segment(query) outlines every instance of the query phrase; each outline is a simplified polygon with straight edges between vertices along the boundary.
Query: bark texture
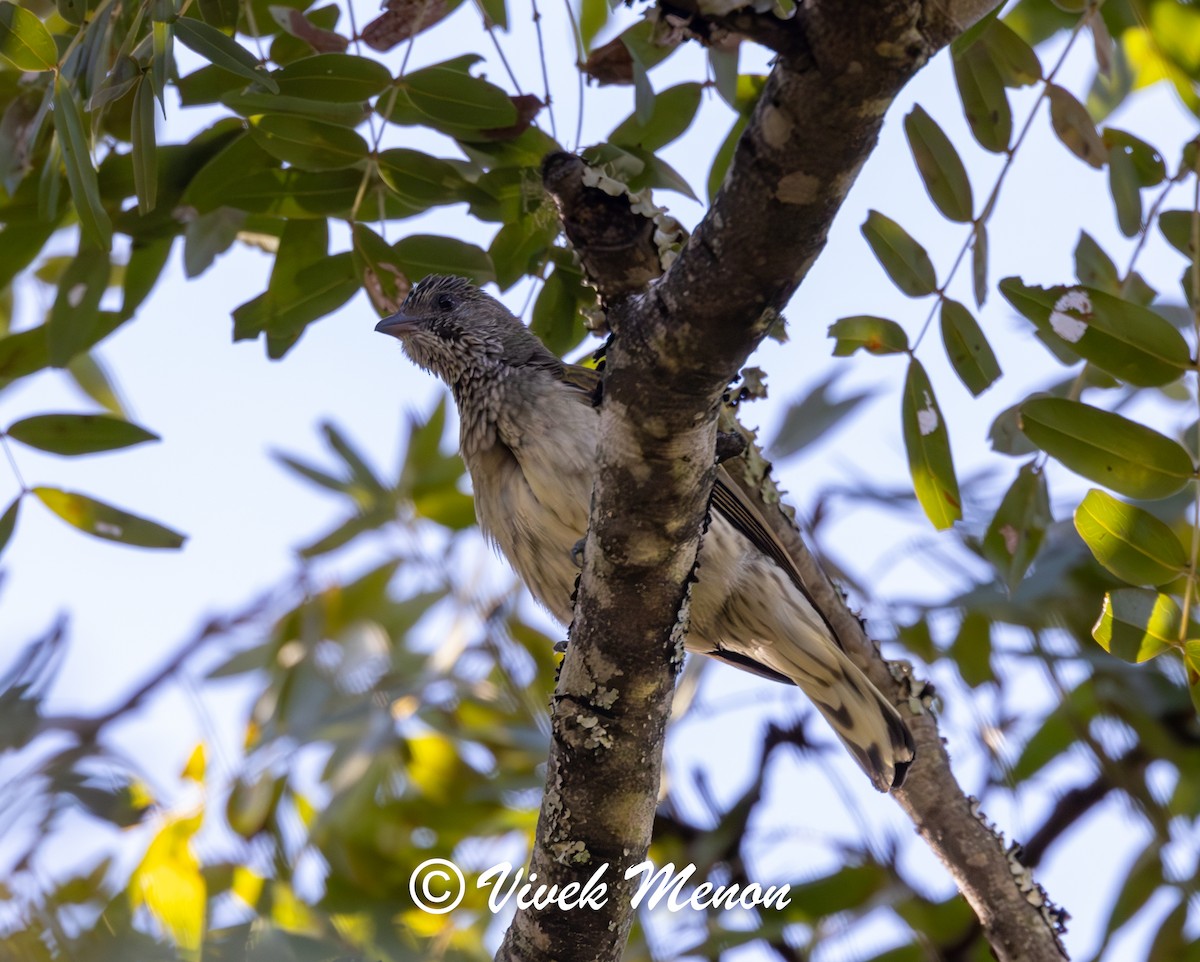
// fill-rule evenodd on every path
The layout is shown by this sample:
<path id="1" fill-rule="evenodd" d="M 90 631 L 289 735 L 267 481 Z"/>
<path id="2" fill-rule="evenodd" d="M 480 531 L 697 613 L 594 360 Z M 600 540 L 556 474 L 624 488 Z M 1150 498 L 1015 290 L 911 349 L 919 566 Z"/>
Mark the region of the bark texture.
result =
<path id="1" fill-rule="evenodd" d="M 576 614 L 556 699 L 547 782 L 531 869 L 544 884 L 583 884 L 606 862 L 607 902 L 602 911 L 519 910 L 497 956 L 501 960 L 619 960 L 634 916 L 624 870 L 646 858 L 659 786 L 663 737 L 686 624 L 688 591 L 714 474 L 713 455 L 721 396 L 822 250 L 831 222 L 876 141 L 884 114 L 898 91 L 930 57 L 994 6 L 992 0 L 861 3 L 810 0 L 787 22 L 743 10 L 706 18 L 702 1 L 686 0 L 671 5 L 672 14 L 692 17 L 691 32 L 704 37 L 704 24 L 758 39 L 780 54 L 738 147 L 725 182 L 707 215 L 665 274 L 651 218 L 632 211 L 627 200 L 586 185 L 582 160 L 562 154 L 547 159 L 543 174 L 584 267 L 606 301 L 612 330 L 601 411 L 601 444 Z M 910 715 L 919 757 L 897 799 L 959 884 L 1000 962 L 1059 962 L 1063 952 L 1049 917 L 1035 903 L 1044 896 L 954 779 L 934 718 L 923 710 L 920 684 L 890 667 L 805 547 L 762 476 L 726 464 L 761 503 L 852 657 Z"/>

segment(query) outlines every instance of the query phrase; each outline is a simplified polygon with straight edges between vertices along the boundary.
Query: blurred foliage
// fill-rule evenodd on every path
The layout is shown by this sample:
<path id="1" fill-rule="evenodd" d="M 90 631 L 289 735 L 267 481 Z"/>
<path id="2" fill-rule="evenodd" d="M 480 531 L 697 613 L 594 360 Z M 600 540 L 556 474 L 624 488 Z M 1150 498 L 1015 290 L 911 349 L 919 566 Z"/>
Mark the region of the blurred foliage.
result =
<path id="1" fill-rule="evenodd" d="M 895 636 L 919 660 L 951 664 L 967 687 L 997 695 L 997 715 L 982 725 L 1020 747 L 1011 757 L 992 751 L 983 777 L 991 797 L 1040 784 L 1065 756 L 1087 758 L 1092 780 L 1067 790 L 1024 848 L 1029 865 L 1110 795 L 1122 798 L 1150 839 L 1135 863 L 1117 872 L 1104 945 L 1155 899 L 1172 904 L 1146 957 L 1152 962 L 1200 959 L 1186 915 L 1198 892 L 1197 870 L 1170 871 L 1169 847 L 1200 821 L 1200 726 L 1200 633 L 1194 632 L 1200 526 L 1195 359 L 1200 333 L 1200 218 L 1195 200 L 1166 211 L 1168 192 L 1197 180 L 1197 141 L 1173 159 L 1127 131 L 1099 124 L 1144 86 L 1168 83 L 1191 112 L 1200 111 L 1200 8 L 1173 0 L 1021 1 L 962 35 L 951 52 L 964 112 L 977 145 L 1006 158 L 990 192 L 978 189 L 938 120 L 918 106 L 903 121 L 914 162 L 938 213 L 963 228 L 963 249 L 948 270 L 885 211 L 871 212 L 862 233 L 899 291 L 932 304 L 926 325 L 912 333 L 891 319 L 851 315 L 831 325 L 835 354 L 909 355 L 901 420 L 915 487 L 815 492 L 814 534 L 839 500 L 923 512 L 948 533 L 939 546 L 973 582 L 948 600 L 903 606 Z M 455 913 L 433 916 L 412 904 L 408 875 L 426 858 L 455 858 L 472 882 L 490 864 L 524 860 L 536 820 L 556 660 L 551 641 L 523 620 L 516 586 L 474 584 L 459 563 L 474 518 L 459 459 L 444 452 L 445 407 L 411 427 L 402 465 L 391 476 L 373 467 L 341 428 L 324 425 L 331 465 L 276 454 L 297 476 L 338 498 L 346 520 L 300 546 L 301 576 L 243 614 L 208 625 L 129 698 L 96 717 L 54 716 L 44 703 L 67 646 L 64 620 L 15 654 L 0 685 L 0 741 L 13 777 L 0 793 L 0 820 L 16 848 L 0 892 L 0 960 L 485 959 L 497 926 L 474 884 Z M 480 50 L 516 16 L 503 1 L 391 3 L 355 36 L 340 4 L 254 0 L 0 0 L 0 388 L 60 368 L 106 413 L 28 412 L 0 434 L 10 456 L 23 445 L 69 457 L 157 440 L 125 416 L 113 379 L 90 350 L 139 314 L 179 242 L 187 277 L 201 277 L 231 247 L 251 244 L 274 258 L 264 291 L 232 312 L 233 339 L 261 339 L 270 358 L 283 359 L 306 330 L 363 291 L 379 314 L 390 313 L 424 273 L 453 271 L 506 290 L 528 276 L 542 281 L 532 313 L 536 330 L 560 354 L 580 344 L 594 299 L 563 240 L 538 167 L 558 143 L 546 96 L 482 74 Z M 945 293 L 960 264 L 968 264 L 976 312 L 991 293 L 988 228 L 1007 171 L 1032 123 L 1048 123 L 1076 161 L 1106 171 L 1117 225 L 1138 247 L 1124 271 L 1084 232 L 1076 249 L 1077 278 L 1047 289 L 1008 277 L 997 287 L 1068 371 L 1062 382 L 998 415 L 991 434 L 997 452 L 1023 459 L 1010 488 L 991 503 L 958 479 L 936 391 L 916 353 L 935 314 L 950 365 L 972 397 L 984 393 L 1002 373 L 973 309 Z M 972 915 L 960 899 L 931 900 L 912 871 L 867 846 L 839 852 L 842 867 L 824 877 L 796 874 L 790 907 L 741 925 L 715 912 L 691 920 L 643 911 L 627 958 L 720 957 L 754 940 L 782 959 L 808 957 L 870 917 L 888 916 L 902 932 L 878 962 L 989 958 Z M 709 49 L 709 76 L 656 91 L 650 73 L 679 47 L 683 34 L 659 9 L 619 16 L 602 0 L 581 0 L 576 9 L 579 70 L 596 83 L 632 86 L 632 112 L 584 154 L 624 191 L 695 190 L 659 153 L 687 130 L 708 91 L 729 104 L 728 131 L 713 131 L 708 196 L 718 189 L 765 78 L 740 72 L 734 43 Z M 235 678 L 255 691 L 240 758 L 212 764 L 199 744 L 173 787 L 156 787 L 104 736 L 201 652 L 222 654 L 204 684 Z M 668 785 L 651 855 L 726 885 L 750 878 L 751 825 L 780 748 L 813 755 L 803 727 L 769 727 L 754 776 L 736 801 L 697 825 Z M 0 550 L 18 533 L 20 508 L 32 497 L 86 534 L 145 547 L 178 548 L 182 534 L 79 493 L 21 486 L 0 517 Z M 866 395 L 832 396 L 828 380 L 794 404 L 771 448 L 777 458 L 795 455 L 849 417 Z M 1141 238 L 1158 229 L 1185 259 L 1182 289 L 1160 297 L 1135 270 Z M 403 230 L 407 218 L 450 204 L 495 229 L 487 246 Z M 1069 522 L 1053 517 L 1046 478 L 1047 455 L 1129 501 L 1094 488 Z M 1090 39 L 1097 69 L 1088 91 L 1068 92 L 1037 52 Z M 448 16 L 460 26 L 461 56 L 406 72 L 408 43 Z M 1027 718 L 999 697 L 1012 674 L 1035 669 L 1060 696 L 1046 717 Z M 310 580 L 308 562 L 370 539 L 387 557 L 356 576 Z M 80 828 L 108 833 L 110 854 L 65 872 L 42 853 Z M 202 106 L 213 120 L 184 143 L 163 140 L 168 89 L 185 110 Z M 55 292 L 40 324 L 12 331 L 13 303 L 28 282 Z M 1144 424 L 1118 410 L 1153 396 L 1183 424 Z M 1029 118 L 1014 118 L 1010 90 L 1038 90 Z M 439 154 L 412 146 L 411 128 L 439 135 Z M 868 608 L 883 601 L 846 576 Z"/>

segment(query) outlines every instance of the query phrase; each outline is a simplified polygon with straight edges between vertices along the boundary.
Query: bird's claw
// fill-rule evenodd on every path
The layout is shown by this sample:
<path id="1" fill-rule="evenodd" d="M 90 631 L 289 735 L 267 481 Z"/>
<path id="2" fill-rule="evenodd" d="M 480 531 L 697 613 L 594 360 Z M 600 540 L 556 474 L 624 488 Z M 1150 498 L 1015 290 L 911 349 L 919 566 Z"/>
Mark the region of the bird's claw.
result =
<path id="1" fill-rule="evenodd" d="M 572 547 L 570 552 L 572 561 L 578 569 L 582 569 L 584 564 L 584 551 L 586 540 L 586 535 L 577 541 Z"/>

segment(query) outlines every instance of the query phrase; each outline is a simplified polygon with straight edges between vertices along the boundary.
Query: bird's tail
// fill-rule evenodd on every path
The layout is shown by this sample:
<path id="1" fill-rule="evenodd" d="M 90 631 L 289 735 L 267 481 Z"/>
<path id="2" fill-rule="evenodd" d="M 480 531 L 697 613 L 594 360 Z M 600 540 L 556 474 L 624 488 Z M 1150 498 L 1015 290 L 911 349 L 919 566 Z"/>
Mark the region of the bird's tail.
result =
<path id="1" fill-rule="evenodd" d="M 915 747 L 911 733 L 895 707 L 874 685 L 840 648 L 829 642 L 820 645 L 820 657 L 814 657 L 809 648 L 796 645 L 775 645 L 760 654 L 762 660 L 791 679 L 812 701 L 878 790 L 885 793 L 901 785 L 915 756 Z"/>

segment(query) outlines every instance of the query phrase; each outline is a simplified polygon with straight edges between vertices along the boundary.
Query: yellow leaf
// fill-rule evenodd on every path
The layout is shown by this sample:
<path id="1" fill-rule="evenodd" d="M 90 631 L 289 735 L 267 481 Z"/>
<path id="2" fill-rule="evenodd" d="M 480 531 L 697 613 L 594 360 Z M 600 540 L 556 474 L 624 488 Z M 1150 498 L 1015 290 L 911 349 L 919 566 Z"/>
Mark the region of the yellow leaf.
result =
<path id="1" fill-rule="evenodd" d="M 198 743 L 192 752 L 181 774 L 182 778 L 189 779 L 199 783 L 203 782 L 206 769 L 206 751 L 203 743 Z"/>
<path id="2" fill-rule="evenodd" d="M 264 879 L 245 866 L 239 866 L 234 869 L 231 890 L 251 908 L 256 908 L 264 885 Z"/>
<path id="3" fill-rule="evenodd" d="M 279 928 L 288 931 L 315 935 L 319 934 L 309 906 L 298 899 L 292 889 L 284 882 L 276 881 L 271 884 L 272 905 L 271 919 Z"/>
<path id="4" fill-rule="evenodd" d="M 151 842 L 141 862 L 132 875 L 129 887 L 130 896 L 134 909 L 144 905 L 188 958 L 198 959 L 204 929 L 207 891 L 199 862 L 192 849 L 191 839 L 199 828 L 203 817 L 202 812 L 190 818 L 170 820 Z"/>

